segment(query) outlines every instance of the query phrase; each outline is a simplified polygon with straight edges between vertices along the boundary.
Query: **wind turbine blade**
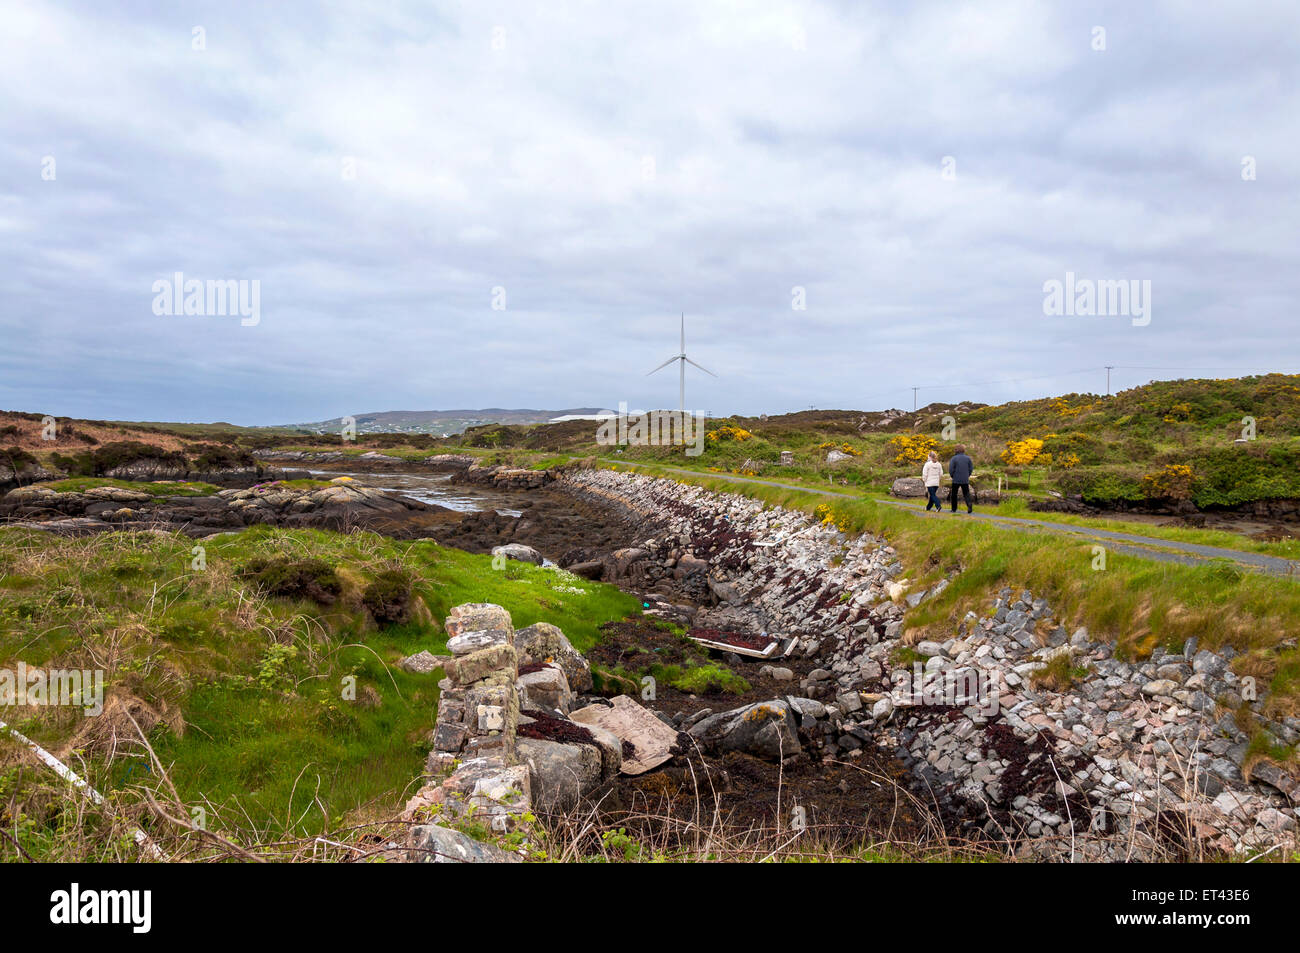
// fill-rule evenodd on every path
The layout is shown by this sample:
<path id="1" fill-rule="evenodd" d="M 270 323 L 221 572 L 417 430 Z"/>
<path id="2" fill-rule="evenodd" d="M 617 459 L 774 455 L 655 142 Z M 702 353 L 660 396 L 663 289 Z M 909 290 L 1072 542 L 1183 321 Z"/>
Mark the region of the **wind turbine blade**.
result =
<path id="1" fill-rule="evenodd" d="M 689 358 L 684 358 L 684 360 L 699 369 L 712 376 L 717 377 L 718 375 L 711 371 L 705 368 Z"/>
<path id="2" fill-rule="evenodd" d="M 680 356 L 675 356 L 670 358 L 646 374 L 648 376 L 676 361 L 680 359 Z"/>
<path id="3" fill-rule="evenodd" d="M 680 349 L 682 354 L 685 355 L 684 332 L 684 312 L 681 313 L 681 326 Z"/>

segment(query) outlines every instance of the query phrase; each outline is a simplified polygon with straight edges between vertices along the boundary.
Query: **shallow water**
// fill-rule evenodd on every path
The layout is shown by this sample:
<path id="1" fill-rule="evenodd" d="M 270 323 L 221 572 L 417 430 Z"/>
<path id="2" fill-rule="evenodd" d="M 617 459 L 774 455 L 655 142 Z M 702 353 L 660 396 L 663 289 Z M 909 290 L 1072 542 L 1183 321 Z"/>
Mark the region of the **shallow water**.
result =
<path id="1" fill-rule="evenodd" d="M 313 477 L 330 479 L 341 476 L 352 477 L 367 487 L 398 492 L 415 500 L 438 505 L 461 512 L 475 512 L 491 510 L 506 516 L 521 516 L 523 511 L 508 505 L 511 501 L 506 495 L 493 490 L 463 485 L 452 485 L 450 473 L 415 473 L 398 471 L 364 472 L 308 470 Z"/>

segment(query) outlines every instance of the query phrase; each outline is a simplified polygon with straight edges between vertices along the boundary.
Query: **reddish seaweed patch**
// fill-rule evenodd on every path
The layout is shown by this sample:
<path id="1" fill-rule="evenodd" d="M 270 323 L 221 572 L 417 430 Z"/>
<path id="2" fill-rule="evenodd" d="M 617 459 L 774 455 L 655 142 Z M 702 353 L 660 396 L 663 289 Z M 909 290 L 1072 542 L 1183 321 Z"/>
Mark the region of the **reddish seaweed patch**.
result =
<path id="1" fill-rule="evenodd" d="M 557 718 L 537 710 L 529 709 L 520 713 L 534 720 L 528 724 L 520 724 L 517 729 L 517 734 L 524 737 L 568 744 L 596 744 L 594 736 L 587 728 L 569 720 Z"/>

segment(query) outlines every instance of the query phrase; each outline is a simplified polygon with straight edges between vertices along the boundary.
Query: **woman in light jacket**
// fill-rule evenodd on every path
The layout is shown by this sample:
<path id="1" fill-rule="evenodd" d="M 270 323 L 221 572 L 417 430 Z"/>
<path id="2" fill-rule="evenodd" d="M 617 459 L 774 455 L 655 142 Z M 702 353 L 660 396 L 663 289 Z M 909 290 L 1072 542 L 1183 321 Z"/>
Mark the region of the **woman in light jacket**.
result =
<path id="1" fill-rule="evenodd" d="M 938 497 L 938 492 L 941 482 L 943 467 L 938 458 L 937 453 L 931 451 L 928 456 L 928 460 L 923 466 L 922 475 L 928 496 L 926 511 L 930 510 L 932 506 L 938 512 L 942 513 L 942 506 Z"/>

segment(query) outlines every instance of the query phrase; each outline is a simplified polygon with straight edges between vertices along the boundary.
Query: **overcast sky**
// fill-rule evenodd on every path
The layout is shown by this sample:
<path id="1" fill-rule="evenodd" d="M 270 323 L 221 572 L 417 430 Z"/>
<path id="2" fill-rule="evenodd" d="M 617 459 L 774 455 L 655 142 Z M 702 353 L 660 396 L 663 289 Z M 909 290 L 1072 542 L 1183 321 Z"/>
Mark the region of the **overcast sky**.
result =
<path id="1" fill-rule="evenodd" d="M 719 375 L 688 374 L 687 406 L 716 413 L 911 406 L 911 399 L 999 401 L 1104 388 L 1107 363 L 1117 390 L 1156 378 L 1297 370 L 1300 3 L 790 2 L 405 3 L 0 3 L 0 407 L 95 418 L 291 423 L 375 410 L 483 407 L 676 406 L 676 372 L 644 373 L 677 352 L 678 313 L 687 312 L 687 354 Z M 1151 281 L 1150 319 L 1044 314 L 1044 282 L 1079 279 Z M 245 327 L 238 315 L 155 314 L 155 281 L 189 278 L 260 282 L 259 323 Z"/>

